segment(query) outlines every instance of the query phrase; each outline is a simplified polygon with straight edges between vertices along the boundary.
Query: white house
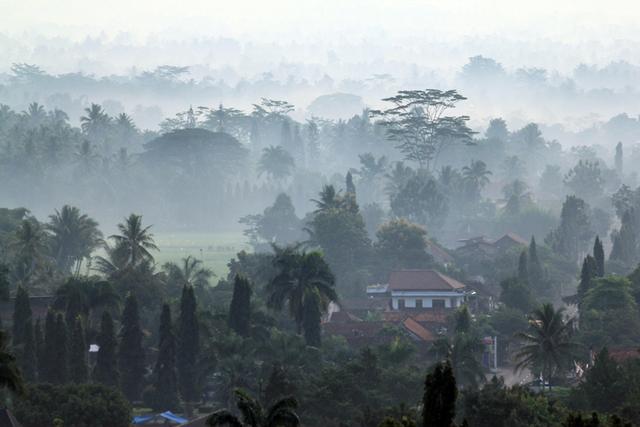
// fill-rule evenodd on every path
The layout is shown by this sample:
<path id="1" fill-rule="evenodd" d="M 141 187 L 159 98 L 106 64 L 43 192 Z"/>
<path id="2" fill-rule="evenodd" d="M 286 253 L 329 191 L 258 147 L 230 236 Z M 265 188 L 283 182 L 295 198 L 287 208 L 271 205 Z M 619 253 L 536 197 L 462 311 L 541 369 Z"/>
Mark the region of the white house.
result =
<path id="1" fill-rule="evenodd" d="M 439 309 L 456 308 L 464 304 L 465 294 L 465 285 L 458 281 L 435 270 L 402 270 L 392 272 L 390 276 L 387 290 L 390 294 L 391 300 L 391 306 L 393 310 L 414 309 Z"/>

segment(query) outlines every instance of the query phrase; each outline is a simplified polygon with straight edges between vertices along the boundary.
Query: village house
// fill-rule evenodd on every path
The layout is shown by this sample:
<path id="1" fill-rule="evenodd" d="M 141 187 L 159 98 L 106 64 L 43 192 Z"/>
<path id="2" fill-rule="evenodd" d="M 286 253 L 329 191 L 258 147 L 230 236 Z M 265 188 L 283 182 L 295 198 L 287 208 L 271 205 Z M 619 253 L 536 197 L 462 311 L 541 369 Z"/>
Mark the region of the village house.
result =
<path id="1" fill-rule="evenodd" d="M 458 281 L 446 275 L 435 270 L 401 270 L 390 273 L 389 284 L 368 287 L 367 294 L 373 298 L 385 298 L 389 300 L 391 310 L 413 310 L 436 309 L 454 309 L 461 306 L 465 300 L 465 285 Z"/>
<path id="2" fill-rule="evenodd" d="M 497 255 L 505 254 L 515 248 L 522 248 L 527 246 L 528 242 L 520 236 L 514 233 L 510 232 L 495 240 L 488 239 L 484 236 L 458 240 L 462 245 L 455 250 L 455 255 L 464 258 L 479 258 L 488 259 Z"/>

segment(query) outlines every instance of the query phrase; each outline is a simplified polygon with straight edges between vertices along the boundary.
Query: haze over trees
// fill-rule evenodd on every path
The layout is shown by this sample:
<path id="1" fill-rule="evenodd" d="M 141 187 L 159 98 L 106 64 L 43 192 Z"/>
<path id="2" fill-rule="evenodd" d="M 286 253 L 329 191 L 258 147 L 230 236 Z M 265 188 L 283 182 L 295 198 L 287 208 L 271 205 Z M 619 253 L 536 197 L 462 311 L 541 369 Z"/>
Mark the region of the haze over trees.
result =
<path id="1" fill-rule="evenodd" d="M 211 426 L 321 426 L 374 427 L 615 426 L 640 425 L 640 180 L 640 120 L 636 117 L 639 68 L 627 62 L 597 67 L 578 65 L 572 72 L 503 63 L 479 54 L 443 74 L 420 66 L 424 51 L 413 52 L 417 62 L 409 69 L 401 59 L 407 47 L 398 41 L 398 55 L 377 64 L 366 56 L 356 67 L 338 45 L 324 65 L 273 54 L 279 63 L 245 76 L 239 69 L 255 67 L 274 47 L 237 45 L 229 38 L 220 65 L 234 56 L 238 62 L 224 70 L 205 65 L 165 64 L 107 75 L 55 74 L 35 64 L 15 63 L 0 79 L 0 399 L 24 426 L 125 426 L 168 411 Z M 100 51 L 104 41 L 86 41 Z"/>

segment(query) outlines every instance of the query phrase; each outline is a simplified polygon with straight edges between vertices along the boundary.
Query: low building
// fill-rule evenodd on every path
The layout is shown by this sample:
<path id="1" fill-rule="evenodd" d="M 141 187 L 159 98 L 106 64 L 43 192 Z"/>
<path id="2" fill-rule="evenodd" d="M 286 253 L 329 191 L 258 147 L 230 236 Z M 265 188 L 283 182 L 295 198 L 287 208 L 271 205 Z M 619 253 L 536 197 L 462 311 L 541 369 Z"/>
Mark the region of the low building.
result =
<path id="1" fill-rule="evenodd" d="M 455 250 L 455 256 L 465 258 L 474 258 L 489 259 L 495 256 L 507 253 L 515 248 L 523 248 L 527 246 L 528 242 L 514 232 L 509 232 L 494 241 L 484 236 L 458 240 L 462 245 Z"/>
<path id="2" fill-rule="evenodd" d="M 435 270 L 401 270 L 392 272 L 389 279 L 388 292 L 391 302 L 391 308 L 395 310 L 416 309 L 452 309 L 460 307 L 465 301 L 465 285 L 458 281 L 446 275 Z"/>

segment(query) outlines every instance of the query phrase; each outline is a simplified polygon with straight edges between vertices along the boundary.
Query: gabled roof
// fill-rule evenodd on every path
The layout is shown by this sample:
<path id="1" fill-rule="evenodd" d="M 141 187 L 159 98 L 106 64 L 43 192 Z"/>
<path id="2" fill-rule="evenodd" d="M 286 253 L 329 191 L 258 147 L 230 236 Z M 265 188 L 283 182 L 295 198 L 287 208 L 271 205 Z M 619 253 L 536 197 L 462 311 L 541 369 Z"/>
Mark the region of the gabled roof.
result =
<path id="1" fill-rule="evenodd" d="M 494 242 L 494 244 L 501 245 L 499 244 L 508 243 L 513 243 L 524 246 L 528 245 L 528 242 L 523 238 L 515 233 L 509 232 Z"/>
<path id="2" fill-rule="evenodd" d="M 392 291 L 453 291 L 462 289 L 466 286 L 458 281 L 435 270 L 400 270 L 391 273 L 389 281 L 389 289 Z"/>
<path id="3" fill-rule="evenodd" d="M 409 317 L 404 320 L 403 325 L 410 333 L 414 335 L 419 339 L 423 341 L 434 341 L 435 339 L 434 335 L 430 331 L 424 327 L 411 317 Z"/>

